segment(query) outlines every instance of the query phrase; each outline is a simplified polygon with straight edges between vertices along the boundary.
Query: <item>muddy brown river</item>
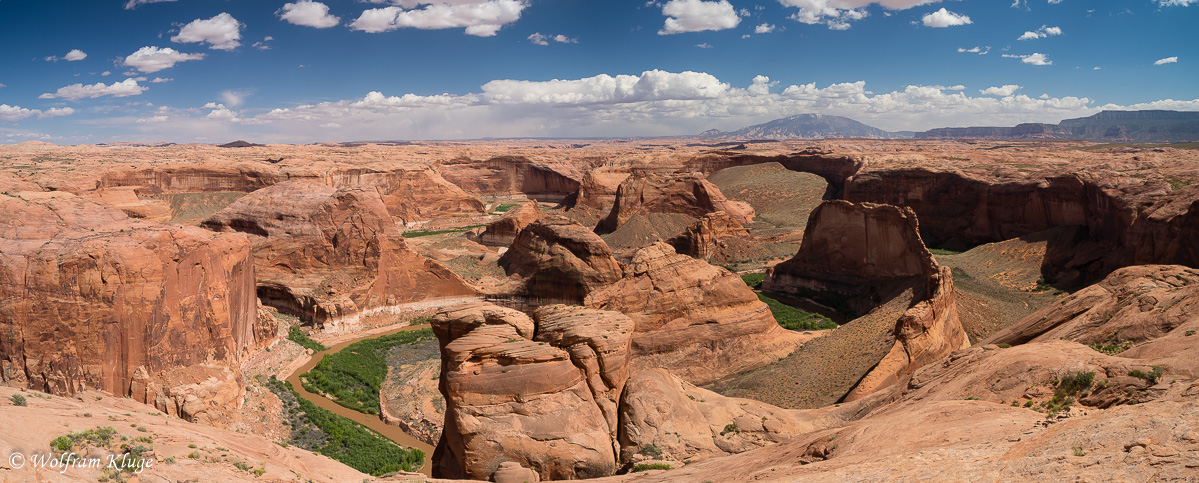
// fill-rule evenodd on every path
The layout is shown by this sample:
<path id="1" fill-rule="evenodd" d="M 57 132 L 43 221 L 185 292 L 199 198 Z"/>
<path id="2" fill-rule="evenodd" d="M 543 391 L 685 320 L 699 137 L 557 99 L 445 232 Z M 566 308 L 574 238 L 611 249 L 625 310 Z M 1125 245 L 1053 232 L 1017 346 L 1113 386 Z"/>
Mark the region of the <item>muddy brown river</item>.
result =
<path id="1" fill-rule="evenodd" d="M 352 420 L 381 434 L 403 447 L 419 449 L 424 452 L 425 458 L 424 463 L 418 471 L 427 476 L 431 476 L 433 447 L 403 432 L 399 427 L 386 424 L 377 416 L 367 414 L 346 408 L 323 396 L 311 393 L 304 389 L 300 381 L 300 375 L 310 370 L 327 355 L 336 353 L 353 343 L 363 339 L 374 338 L 405 331 L 416 330 L 431 327 L 427 324 L 408 326 L 381 333 L 368 333 L 356 338 L 336 344 L 324 351 L 314 353 L 310 361 L 299 368 L 286 379 L 300 396 L 320 407 Z"/>

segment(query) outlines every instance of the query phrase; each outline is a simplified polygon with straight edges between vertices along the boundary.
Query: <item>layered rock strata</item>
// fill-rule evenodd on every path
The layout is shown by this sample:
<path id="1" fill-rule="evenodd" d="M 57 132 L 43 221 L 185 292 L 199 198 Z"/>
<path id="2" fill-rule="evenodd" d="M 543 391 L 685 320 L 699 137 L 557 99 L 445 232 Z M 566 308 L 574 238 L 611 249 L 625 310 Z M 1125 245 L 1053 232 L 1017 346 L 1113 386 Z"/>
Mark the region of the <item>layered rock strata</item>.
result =
<path id="1" fill-rule="evenodd" d="M 164 412 L 194 420 L 213 407 L 239 406 L 245 385 L 238 367 L 242 352 L 254 346 L 266 330 L 256 330 L 257 311 L 254 290 L 254 264 L 246 237 L 234 234 L 215 234 L 197 228 L 158 224 L 131 218 L 122 212 L 63 192 L 11 191 L 0 198 L 0 320 L 0 375 L 6 383 L 62 395 L 94 388 L 154 405 Z"/>
<path id="2" fill-rule="evenodd" d="M 588 295 L 584 305 L 624 313 L 636 322 L 636 333 L 633 339 L 634 368 L 641 369 L 657 367 L 665 368 L 696 384 L 707 384 L 728 376 L 759 367 L 790 354 L 804 339 L 802 335 L 780 328 L 768 308 L 737 275 L 698 259 L 676 253 L 671 246 L 660 242 L 640 249 L 634 254 L 621 279 Z"/>
<path id="3" fill-rule="evenodd" d="M 537 473 L 544 480 L 589 478 L 610 475 L 617 469 L 617 404 L 628 376 L 628 351 L 633 322 L 619 313 L 559 305 L 542 307 L 535 312 L 535 320 L 516 310 L 478 302 L 441 311 L 433 318 L 433 327 L 441 346 L 442 371 L 440 388 L 446 399 L 446 418 L 443 432 L 434 455 L 435 477 L 490 479 L 505 462 L 515 462 Z"/>
<path id="4" fill-rule="evenodd" d="M 380 197 L 375 191 L 356 188 L 339 189 L 304 181 L 291 181 L 277 184 L 245 196 L 203 222 L 203 226 L 216 232 L 243 232 L 252 242 L 258 274 L 258 294 L 265 303 L 310 323 L 321 324 L 353 320 L 363 312 L 392 310 L 398 306 L 432 300 L 475 296 L 475 290 L 441 264 L 421 256 L 409 249 Z"/>

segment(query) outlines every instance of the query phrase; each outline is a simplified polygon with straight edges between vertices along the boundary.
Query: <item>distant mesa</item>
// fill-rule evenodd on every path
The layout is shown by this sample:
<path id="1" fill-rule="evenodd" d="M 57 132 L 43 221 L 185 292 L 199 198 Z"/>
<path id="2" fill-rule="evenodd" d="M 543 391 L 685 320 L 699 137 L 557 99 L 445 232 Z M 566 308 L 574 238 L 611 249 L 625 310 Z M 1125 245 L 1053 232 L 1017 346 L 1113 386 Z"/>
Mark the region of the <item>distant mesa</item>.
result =
<path id="1" fill-rule="evenodd" d="M 220 145 L 217 147 L 226 148 L 234 148 L 257 147 L 264 147 L 264 144 L 258 144 L 252 143 L 242 140 L 238 140 L 232 142 Z"/>
<path id="2" fill-rule="evenodd" d="M 728 132 L 716 130 L 706 131 L 694 137 L 699 139 L 712 140 L 766 140 L 846 138 L 883 139 L 900 139 L 912 137 L 903 133 L 890 132 L 875 128 L 846 117 L 817 114 L 800 114 L 763 123 Z"/>
<path id="3" fill-rule="evenodd" d="M 973 127 L 941 128 L 917 133 L 913 136 L 918 139 L 977 139 L 1000 140 L 1081 140 L 1107 142 L 1186 142 L 1199 141 L 1199 112 L 1189 112 L 1158 110 L 1137 111 L 1104 111 L 1088 117 L 1064 120 L 1057 124 L 1025 123 L 1010 127 Z"/>

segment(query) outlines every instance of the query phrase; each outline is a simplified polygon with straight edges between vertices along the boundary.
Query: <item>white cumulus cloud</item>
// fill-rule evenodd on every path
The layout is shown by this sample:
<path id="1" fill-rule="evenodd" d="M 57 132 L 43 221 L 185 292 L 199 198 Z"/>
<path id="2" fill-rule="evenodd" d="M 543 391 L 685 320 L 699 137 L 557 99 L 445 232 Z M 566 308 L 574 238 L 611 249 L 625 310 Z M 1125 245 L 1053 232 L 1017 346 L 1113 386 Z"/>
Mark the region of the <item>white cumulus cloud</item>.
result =
<path id="1" fill-rule="evenodd" d="M 1006 54 L 1001 55 L 1005 58 L 1018 58 L 1024 63 L 1039 66 L 1043 66 L 1052 65 L 1052 63 L 1045 54 L 1038 53 L 1024 55 Z"/>
<path id="2" fill-rule="evenodd" d="M 212 49 L 225 50 L 230 50 L 240 46 L 240 31 L 244 26 L 227 12 L 223 12 L 209 19 L 196 19 L 181 28 L 179 34 L 171 37 L 171 41 L 183 43 L 208 43 Z"/>
<path id="3" fill-rule="evenodd" d="M 944 8 L 942 8 L 934 12 L 927 14 L 922 17 L 922 24 L 927 27 L 940 28 L 972 24 L 971 20 L 968 16 L 951 12 Z"/>
<path id="4" fill-rule="evenodd" d="M 888 10 L 903 10 L 930 3 L 935 3 L 941 0 L 779 0 L 782 5 L 800 9 L 790 17 L 802 23 L 814 25 L 819 24 L 826 24 L 831 30 L 845 30 L 851 27 L 850 22 L 860 20 L 869 15 L 865 7 L 872 4 L 876 4 Z"/>
<path id="5" fill-rule="evenodd" d="M 183 53 L 168 47 L 162 48 L 151 46 L 146 46 L 124 58 L 124 64 L 145 73 L 152 73 L 172 67 L 179 62 L 204 59 L 205 54 L 199 53 L 195 54 Z"/>
<path id="6" fill-rule="evenodd" d="M 774 24 L 763 23 L 755 27 L 755 33 L 758 34 L 772 33 L 776 28 Z"/>
<path id="7" fill-rule="evenodd" d="M 1018 90 L 1022 87 L 1018 85 L 1005 85 L 1001 86 L 992 86 L 985 89 L 981 89 L 979 92 L 985 95 L 990 95 L 1004 97 L 1012 95 L 1017 90 Z"/>
<path id="8" fill-rule="evenodd" d="M 349 24 L 352 29 L 372 33 L 376 33 L 405 28 L 430 29 L 443 29 L 465 27 L 465 34 L 485 37 L 494 36 L 503 26 L 517 21 L 527 4 L 522 0 L 486 0 L 467 3 L 445 2 L 429 3 L 422 8 L 405 10 L 404 5 L 416 6 L 416 2 L 400 2 L 401 6 L 392 6 L 365 10 L 355 21 Z"/>
<path id="9" fill-rule="evenodd" d="M 294 3 L 287 3 L 277 12 L 280 18 L 292 24 L 320 28 L 329 28 L 339 24 L 341 18 L 329 14 L 329 7 L 323 3 L 310 0 L 301 0 Z"/>
<path id="10" fill-rule="evenodd" d="M 1058 26 L 1050 27 L 1044 25 L 1035 31 L 1027 31 L 1018 38 L 1018 40 L 1034 40 L 1062 34 L 1062 30 Z"/>
<path id="11" fill-rule="evenodd" d="M 1171 63 L 1178 63 L 1178 57 L 1173 56 L 1171 57 L 1163 58 L 1158 60 L 1154 62 L 1154 65 L 1161 65 Z"/>
<path id="12" fill-rule="evenodd" d="M 155 3 L 169 2 L 173 2 L 177 0 L 128 0 L 124 7 L 125 9 L 130 10 L 135 8 L 139 5 Z"/>
<path id="13" fill-rule="evenodd" d="M 141 94 L 149 88 L 139 85 L 137 80 L 133 79 L 124 79 L 126 80 L 108 85 L 101 82 L 92 85 L 76 84 L 61 87 L 54 93 L 43 93 L 38 99 L 47 99 L 60 98 L 75 101 L 86 98 L 95 98 L 104 96 L 121 97 L 127 97 Z"/>
<path id="14" fill-rule="evenodd" d="M 968 49 L 966 48 L 957 47 L 957 52 L 962 53 L 974 53 L 980 55 L 984 55 L 988 54 L 990 50 L 990 46 L 984 47 L 976 46 Z"/>
<path id="15" fill-rule="evenodd" d="M 662 5 L 662 13 L 667 17 L 662 28 L 657 34 L 664 35 L 712 30 L 716 31 L 734 28 L 740 23 L 741 19 L 732 5 L 727 0 L 713 1 L 691 0 L 671 0 Z"/>
<path id="16" fill-rule="evenodd" d="M 45 57 L 45 61 L 56 62 L 60 60 L 71 61 L 79 61 L 84 59 L 88 56 L 86 53 L 78 49 L 72 49 L 63 56 L 61 57 L 55 56 L 51 56 Z"/>
<path id="17" fill-rule="evenodd" d="M 568 37 L 562 34 L 558 34 L 553 37 L 553 41 L 560 43 L 578 43 L 577 38 Z"/>
<path id="18" fill-rule="evenodd" d="M 1158 4 L 1165 7 L 1174 6 L 1180 6 L 1185 7 L 1194 4 L 1199 4 L 1199 0 L 1156 0 Z"/>

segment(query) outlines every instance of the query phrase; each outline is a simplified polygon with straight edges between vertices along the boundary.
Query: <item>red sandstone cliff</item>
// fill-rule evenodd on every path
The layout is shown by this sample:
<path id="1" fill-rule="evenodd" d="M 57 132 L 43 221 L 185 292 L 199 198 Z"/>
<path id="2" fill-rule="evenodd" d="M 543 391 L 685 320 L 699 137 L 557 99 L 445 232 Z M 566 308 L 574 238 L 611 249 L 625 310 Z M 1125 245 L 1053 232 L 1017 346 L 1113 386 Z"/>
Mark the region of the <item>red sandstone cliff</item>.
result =
<path id="1" fill-rule="evenodd" d="M 394 306 L 434 299 L 473 296 L 475 290 L 442 265 L 419 255 L 409 249 L 379 195 L 373 190 L 354 188 L 339 189 L 304 181 L 278 183 L 245 196 L 203 222 L 203 226 L 219 232 L 241 232 L 250 237 L 258 270 L 258 293 L 265 303 L 313 323 L 322 324 L 354 319 L 364 311 L 388 310 Z"/>
<path id="2" fill-rule="evenodd" d="M 161 412 L 197 420 L 208 408 L 239 405 L 245 386 L 238 366 L 242 352 L 255 344 L 256 301 L 254 291 L 254 266 L 248 241 L 242 235 L 216 234 L 196 228 L 164 225 L 133 219 L 119 211 L 62 192 L 13 191 L 0 197 L 0 376 L 5 382 L 58 394 L 72 394 L 85 388 L 96 388 L 156 406 Z"/>
<path id="3" fill-rule="evenodd" d="M 524 299 L 532 306 L 555 303 L 578 304 L 591 292 L 620 279 L 622 272 L 608 245 L 596 234 L 576 222 L 562 216 L 546 216 L 521 230 L 510 247 L 498 261 L 509 275 L 517 280 L 517 287 L 508 290 L 509 294 Z"/>
<path id="4" fill-rule="evenodd" d="M 698 218 L 715 211 L 723 211 L 739 222 L 749 222 L 754 216 L 753 209 L 746 203 L 728 200 L 716 186 L 701 178 L 686 175 L 664 176 L 637 171 L 622 182 L 618 188 L 615 200 L 608 214 L 596 227 L 597 233 L 610 233 L 634 215 L 652 213 L 680 213 Z"/>

